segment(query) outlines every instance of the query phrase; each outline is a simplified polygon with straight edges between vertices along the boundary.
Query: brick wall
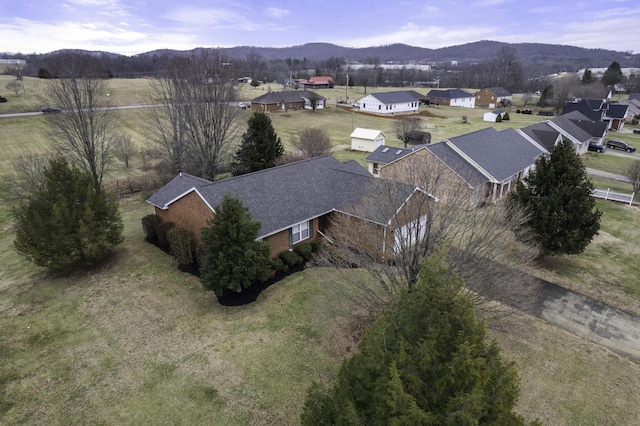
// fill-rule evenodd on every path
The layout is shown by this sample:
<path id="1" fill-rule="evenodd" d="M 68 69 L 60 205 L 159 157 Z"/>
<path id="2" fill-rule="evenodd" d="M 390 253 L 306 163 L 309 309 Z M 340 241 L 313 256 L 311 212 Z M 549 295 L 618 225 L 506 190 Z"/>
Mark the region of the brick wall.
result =
<path id="1" fill-rule="evenodd" d="M 163 210 L 156 208 L 156 214 L 160 223 L 167 222 L 172 222 L 184 229 L 190 230 L 199 241 L 201 228 L 207 226 L 207 220 L 211 219 L 214 215 L 211 209 L 207 206 L 199 195 L 194 190 L 192 192 L 171 204 L 167 210 Z"/>

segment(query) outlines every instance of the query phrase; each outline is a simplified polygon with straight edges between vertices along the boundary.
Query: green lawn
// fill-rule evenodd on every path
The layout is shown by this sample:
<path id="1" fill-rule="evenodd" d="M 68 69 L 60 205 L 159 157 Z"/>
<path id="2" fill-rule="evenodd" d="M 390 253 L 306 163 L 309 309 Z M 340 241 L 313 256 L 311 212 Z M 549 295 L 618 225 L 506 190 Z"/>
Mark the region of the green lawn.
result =
<path id="1" fill-rule="evenodd" d="M 356 350 L 357 328 L 349 314 L 353 308 L 335 290 L 335 274 L 329 269 L 307 269 L 271 287 L 251 306 L 222 308 L 211 295 L 205 293 L 196 277 L 178 271 L 170 257 L 144 241 L 139 219 L 153 211 L 140 194 L 120 201 L 125 225 L 125 240 L 112 258 L 92 270 L 65 276 L 54 276 L 22 259 L 13 249 L 10 206 L 0 205 L 0 346 L 0 424 L 115 424 L 296 425 L 307 386 L 313 381 L 329 382 L 334 378 L 341 360 Z M 529 316 L 518 315 L 492 327 L 491 336 L 497 339 L 507 358 L 516 360 L 523 383 L 518 411 L 530 420 L 538 418 L 551 425 L 575 425 L 630 424 L 640 417 L 640 365 Z M 640 249 L 640 209 L 599 200 L 603 216 L 601 232 L 583 254 L 546 260 L 532 271 L 539 276 L 640 314 L 640 271 L 637 261 Z M 325 110 L 270 114 L 277 132 L 288 147 L 292 136 L 305 127 L 322 127 L 329 132 L 339 159 L 363 161 L 366 154 L 345 150 L 353 126 L 377 128 L 387 133 L 388 144 L 401 146 L 392 133 L 392 120 L 331 107 Z M 51 150 L 51 143 L 46 134 L 46 117 L 0 118 L 0 175 L 10 171 L 10 162 L 24 152 Z M 482 121 L 483 110 L 423 107 L 439 117 L 422 117 L 434 141 L 490 126 Z M 144 109 L 118 112 L 124 126 L 141 150 L 151 145 L 146 132 Z M 110 81 L 114 86 L 113 97 L 120 102 L 142 101 L 147 81 L 140 78 L 128 86 L 126 81 Z M 129 169 L 116 161 L 107 177 L 108 182 L 138 176 L 152 179 L 137 156 Z M 16 103 L 0 104 L 0 113 L 40 106 L 30 95 Z M 496 124 L 496 128 L 519 127 L 542 118 L 512 113 L 510 122 Z M 587 164 L 620 159 L 588 155 Z M 460 124 L 459 119 L 464 112 L 472 124 Z M 330 94 L 334 100 L 345 90 L 337 88 Z M 611 163 L 611 170 L 619 169 L 621 163 Z M 638 135 L 625 135 L 629 141 Z"/>

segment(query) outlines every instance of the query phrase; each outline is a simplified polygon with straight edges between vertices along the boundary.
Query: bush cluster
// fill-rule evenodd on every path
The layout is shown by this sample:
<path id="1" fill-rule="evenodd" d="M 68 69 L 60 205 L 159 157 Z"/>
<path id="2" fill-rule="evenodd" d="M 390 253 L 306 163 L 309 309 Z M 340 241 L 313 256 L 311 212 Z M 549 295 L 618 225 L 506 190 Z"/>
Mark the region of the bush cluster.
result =
<path id="1" fill-rule="evenodd" d="M 143 217 L 141 221 L 142 225 L 143 231 L 148 241 L 155 241 L 158 236 L 157 230 L 158 224 L 158 220 L 156 214 L 150 214 Z"/>

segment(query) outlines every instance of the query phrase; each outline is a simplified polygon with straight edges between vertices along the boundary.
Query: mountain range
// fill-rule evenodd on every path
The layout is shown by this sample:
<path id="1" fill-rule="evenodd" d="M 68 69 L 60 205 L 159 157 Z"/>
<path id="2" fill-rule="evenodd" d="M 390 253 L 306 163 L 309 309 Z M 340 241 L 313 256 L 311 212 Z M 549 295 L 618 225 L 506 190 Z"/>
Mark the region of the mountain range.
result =
<path id="1" fill-rule="evenodd" d="M 306 59 L 310 61 L 322 61 L 332 57 L 361 62 L 376 58 L 382 63 L 391 62 L 445 62 L 456 61 L 460 63 L 478 62 L 493 57 L 504 45 L 514 48 L 521 62 L 526 65 L 538 64 L 543 65 L 555 64 L 581 68 L 588 67 L 606 67 L 616 60 L 624 67 L 640 67 L 640 55 L 624 52 L 602 49 L 590 49 L 573 46 L 536 43 L 506 43 L 486 40 L 436 49 L 432 49 L 399 44 L 362 48 L 350 48 L 328 43 L 310 43 L 296 46 L 281 48 L 246 46 L 241 46 L 221 49 L 231 57 L 244 58 L 251 53 L 256 53 L 266 60 Z M 148 52 L 140 55 L 151 55 L 161 53 L 179 53 L 179 51 L 164 50 Z"/>

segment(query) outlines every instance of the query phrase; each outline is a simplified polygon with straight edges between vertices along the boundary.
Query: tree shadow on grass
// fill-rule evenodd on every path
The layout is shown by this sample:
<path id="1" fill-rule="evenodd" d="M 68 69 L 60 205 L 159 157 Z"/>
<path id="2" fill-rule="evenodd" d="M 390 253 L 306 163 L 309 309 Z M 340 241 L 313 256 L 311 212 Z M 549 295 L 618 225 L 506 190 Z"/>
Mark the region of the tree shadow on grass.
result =
<path id="1" fill-rule="evenodd" d="M 256 283 L 247 288 L 245 288 L 240 292 L 231 292 L 221 296 L 217 296 L 218 303 L 223 306 L 243 306 L 255 302 L 262 292 L 271 286 L 289 275 L 302 271 L 305 267 L 305 261 L 302 264 L 293 266 L 286 272 L 280 272 L 275 274 L 269 279 L 263 282 Z M 178 265 L 178 269 L 182 272 L 188 273 L 196 277 L 200 277 L 199 265 L 194 262 L 188 265 Z M 160 244 L 158 240 L 146 238 L 147 243 L 154 245 L 167 254 L 172 255 L 169 248 Z"/>

